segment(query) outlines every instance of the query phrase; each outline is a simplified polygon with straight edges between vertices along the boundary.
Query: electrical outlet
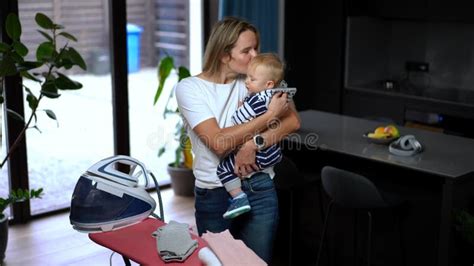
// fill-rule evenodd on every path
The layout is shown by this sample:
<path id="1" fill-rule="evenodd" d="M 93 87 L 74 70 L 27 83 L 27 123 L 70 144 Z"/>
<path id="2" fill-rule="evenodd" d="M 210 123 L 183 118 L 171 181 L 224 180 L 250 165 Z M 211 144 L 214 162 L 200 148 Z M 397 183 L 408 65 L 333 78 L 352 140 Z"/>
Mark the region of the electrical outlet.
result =
<path id="1" fill-rule="evenodd" d="M 420 62 L 408 61 L 405 63 L 405 67 L 406 71 L 411 72 L 429 72 L 429 64 L 426 62 Z"/>

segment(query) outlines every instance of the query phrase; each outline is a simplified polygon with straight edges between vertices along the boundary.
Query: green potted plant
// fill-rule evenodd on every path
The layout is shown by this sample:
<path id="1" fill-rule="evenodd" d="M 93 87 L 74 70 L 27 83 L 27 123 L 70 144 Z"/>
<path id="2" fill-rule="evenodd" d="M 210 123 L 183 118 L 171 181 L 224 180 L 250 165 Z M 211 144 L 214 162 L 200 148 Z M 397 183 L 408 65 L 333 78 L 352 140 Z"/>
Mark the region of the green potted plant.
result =
<path id="1" fill-rule="evenodd" d="M 74 36 L 63 30 L 64 26 L 54 23 L 48 16 L 38 12 L 35 17 L 35 21 L 41 29 L 37 31 L 46 39 L 36 48 L 36 61 L 27 61 L 28 49 L 20 40 L 22 31 L 21 24 L 16 14 L 10 14 L 6 17 L 5 30 L 11 41 L 10 43 L 0 42 L 0 104 L 4 102 L 3 91 L 3 81 L 6 76 L 19 75 L 24 78 L 34 81 L 39 85 L 39 93 L 35 94 L 32 90 L 23 84 L 27 100 L 31 113 L 27 120 L 12 110 L 7 109 L 7 114 L 20 121 L 24 124 L 23 128 L 9 148 L 0 165 L 1 169 L 14 152 L 25 135 L 27 129 L 32 128 L 39 129 L 36 123 L 39 104 L 44 97 L 54 99 L 60 97 L 59 90 L 76 90 L 82 88 L 82 84 L 70 79 L 58 70 L 63 69 L 71 69 L 74 65 L 86 70 L 86 65 L 82 57 L 74 48 L 69 46 L 69 41 L 77 42 Z M 8 217 L 3 212 L 11 204 L 41 197 L 43 188 L 29 190 L 19 189 L 10 191 L 7 197 L 0 197 L 0 265 L 4 258 L 8 236 Z M 51 110 L 43 110 L 49 118 L 56 120 L 56 114 Z M 59 38 L 66 38 L 66 43 L 59 48 L 58 42 Z"/>
<path id="2" fill-rule="evenodd" d="M 175 194 L 183 196 L 194 196 L 194 176 L 192 172 L 192 166 L 193 158 L 190 140 L 183 123 L 181 119 L 179 119 L 175 128 L 175 136 L 174 140 L 178 142 L 178 145 L 175 151 L 175 160 L 169 164 L 167 169 L 171 180 L 171 185 Z M 158 67 L 158 79 L 159 83 L 156 92 L 154 100 L 154 104 L 156 104 L 162 94 L 164 86 L 169 77 L 174 71 L 178 76 L 178 82 L 183 79 L 190 76 L 189 70 L 183 66 L 176 68 L 173 57 L 167 55 L 160 60 Z M 164 110 L 163 117 L 166 119 L 168 115 L 179 115 L 179 110 L 169 108 L 169 103 L 174 97 L 174 90 L 172 90 L 167 97 L 167 103 Z M 159 149 L 158 156 L 160 157 L 166 150 L 166 142 L 165 145 Z"/>
<path id="3" fill-rule="evenodd" d="M 471 264 L 474 260 L 474 254 L 471 252 L 474 248 L 474 216 L 466 210 L 462 209 L 457 209 L 453 211 L 453 219 L 454 235 L 456 251 L 456 260 L 465 265 Z"/>
<path id="4" fill-rule="evenodd" d="M 25 189 L 12 190 L 9 194 L 7 198 L 0 197 L 0 264 L 1 266 L 5 257 L 5 252 L 7 247 L 8 237 L 8 217 L 3 213 L 7 207 L 11 204 L 35 198 L 41 198 L 41 196 L 43 189 L 41 188 L 37 190 L 33 189 L 29 191 Z"/>

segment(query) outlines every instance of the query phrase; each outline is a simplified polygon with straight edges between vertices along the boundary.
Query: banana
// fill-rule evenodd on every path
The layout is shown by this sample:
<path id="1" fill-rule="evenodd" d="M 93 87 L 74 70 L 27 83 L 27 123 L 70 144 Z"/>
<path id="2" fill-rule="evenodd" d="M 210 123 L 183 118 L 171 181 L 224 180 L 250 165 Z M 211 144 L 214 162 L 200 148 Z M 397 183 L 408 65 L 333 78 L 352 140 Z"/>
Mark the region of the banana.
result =
<path id="1" fill-rule="evenodd" d="M 367 137 L 368 136 L 370 138 L 378 139 L 387 138 L 391 136 L 391 134 L 387 133 L 368 133 Z"/>

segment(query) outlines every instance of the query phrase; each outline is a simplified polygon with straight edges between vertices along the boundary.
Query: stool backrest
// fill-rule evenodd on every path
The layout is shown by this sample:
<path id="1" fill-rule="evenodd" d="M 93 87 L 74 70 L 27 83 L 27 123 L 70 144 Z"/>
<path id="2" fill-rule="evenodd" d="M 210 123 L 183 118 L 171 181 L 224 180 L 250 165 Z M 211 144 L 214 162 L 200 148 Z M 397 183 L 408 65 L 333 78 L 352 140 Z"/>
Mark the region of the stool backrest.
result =
<path id="1" fill-rule="evenodd" d="M 329 166 L 325 166 L 322 170 L 322 174 L 321 175 L 323 187 L 326 192 L 334 201 L 334 202 L 340 206 L 349 208 L 370 209 L 375 208 L 388 207 L 388 205 L 379 192 L 375 185 L 370 180 L 363 176 L 347 171 Z"/>

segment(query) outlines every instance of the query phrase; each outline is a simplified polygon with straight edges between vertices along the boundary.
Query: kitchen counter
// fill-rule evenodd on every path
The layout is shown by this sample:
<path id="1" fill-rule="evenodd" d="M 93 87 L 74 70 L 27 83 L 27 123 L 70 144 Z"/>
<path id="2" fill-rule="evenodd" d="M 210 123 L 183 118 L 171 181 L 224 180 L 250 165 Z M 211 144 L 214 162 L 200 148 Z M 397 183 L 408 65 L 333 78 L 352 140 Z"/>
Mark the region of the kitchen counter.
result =
<path id="1" fill-rule="evenodd" d="M 303 140 L 318 139 L 307 144 L 319 149 L 328 150 L 336 152 L 395 165 L 439 176 L 450 178 L 459 178 L 474 173 L 474 139 L 465 138 L 417 129 L 398 126 L 401 135 L 413 135 L 420 141 L 424 148 L 423 152 L 412 157 L 405 157 L 393 155 L 388 152 L 388 146 L 378 144 L 370 143 L 361 136 L 368 131 L 372 131 L 377 127 L 382 125 L 382 123 L 374 121 L 347 116 L 317 111 L 304 111 L 300 113 L 302 124 L 299 135 Z"/>
<path id="2" fill-rule="evenodd" d="M 397 156 L 388 152 L 388 145 L 369 143 L 362 135 L 378 127 L 386 124 L 379 122 L 342 115 L 312 110 L 300 112 L 302 122 L 300 131 L 289 137 L 287 144 L 292 148 L 285 147 L 288 155 L 301 167 L 319 174 L 321 169 L 315 165 L 332 165 L 356 172 L 367 174 L 375 182 L 385 186 L 393 192 L 407 196 L 412 205 L 411 215 L 405 219 L 410 239 L 407 244 L 407 250 L 418 250 L 408 257 L 408 265 L 451 265 L 456 256 L 453 246 L 452 225 L 452 214 L 454 209 L 466 207 L 474 189 L 474 140 L 445 134 L 398 126 L 401 135 L 414 135 L 424 147 L 424 152 L 408 157 Z M 302 164 L 302 158 L 309 158 L 315 162 L 310 165 Z"/>

